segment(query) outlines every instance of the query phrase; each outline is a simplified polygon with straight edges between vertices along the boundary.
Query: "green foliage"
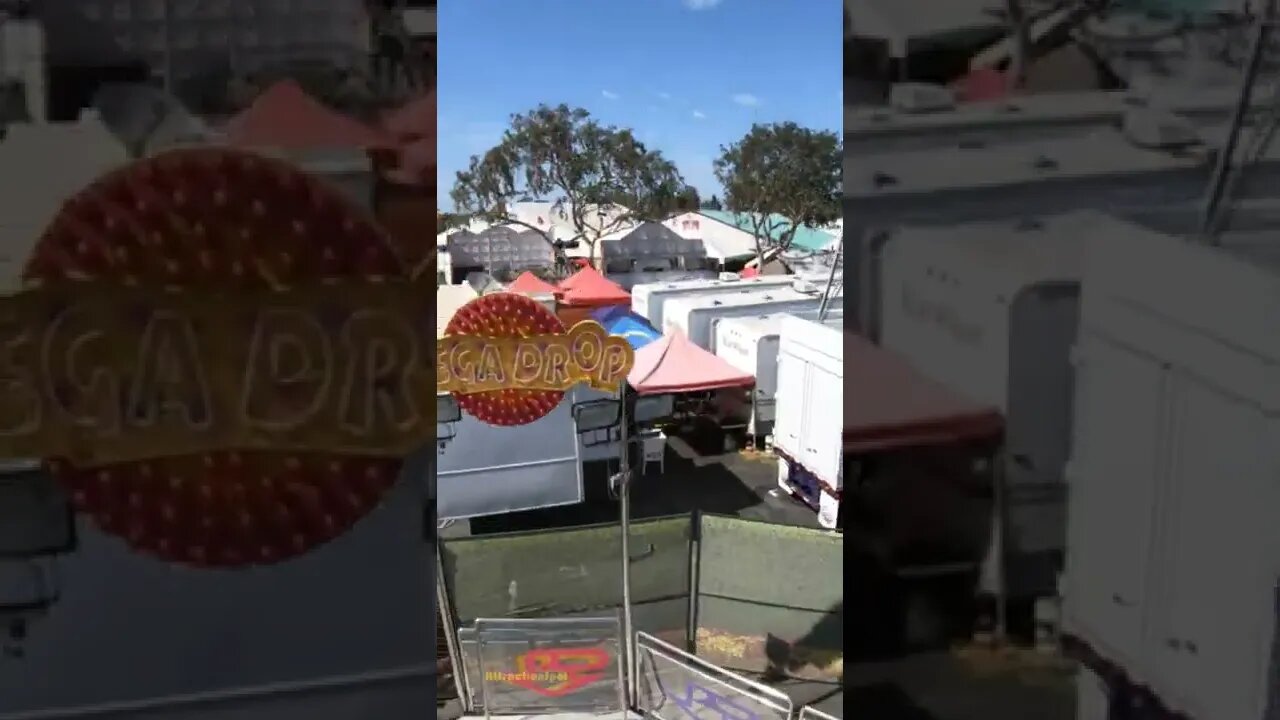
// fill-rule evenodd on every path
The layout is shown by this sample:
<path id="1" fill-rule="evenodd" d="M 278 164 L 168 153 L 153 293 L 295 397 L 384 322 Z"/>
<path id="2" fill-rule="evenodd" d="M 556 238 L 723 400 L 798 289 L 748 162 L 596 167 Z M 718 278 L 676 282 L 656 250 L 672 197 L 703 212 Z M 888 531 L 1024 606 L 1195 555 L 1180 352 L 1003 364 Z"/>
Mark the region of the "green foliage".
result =
<path id="1" fill-rule="evenodd" d="M 756 125 L 739 141 L 722 149 L 721 155 L 714 163 L 715 175 L 726 190 L 725 205 L 729 211 L 748 213 L 751 218 L 759 258 L 769 249 L 784 251 L 789 248 L 800 226 L 819 227 L 830 224 L 842 216 L 841 195 L 842 163 L 840 139 L 834 132 L 812 130 L 787 121 L 779 124 Z"/>
<path id="2" fill-rule="evenodd" d="M 714 195 L 709 199 L 700 204 L 699 209 L 703 210 L 722 211 L 724 208 L 718 196 Z"/>
<path id="3" fill-rule="evenodd" d="M 554 107 L 544 105 L 524 114 L 515 115 L 498 145 L 481 155 L 472 157 L 468 169 L 458 173 L 451 195 L 457 211 L 495 223 L 518 223 L 509 212 L 512 203 L 553 197 L 557 211 L 566 212 L 578 238 L 592 246 L 600 236 L 636 222 L 663 219 L 681 206 L 682 199 L 687 199 L 687 187 L 673 164 L 638 141 L 630 130 L 601 125 L 585 110 L 561 105 Z M 609 211 L 603 218 L 601 208 Z"/>

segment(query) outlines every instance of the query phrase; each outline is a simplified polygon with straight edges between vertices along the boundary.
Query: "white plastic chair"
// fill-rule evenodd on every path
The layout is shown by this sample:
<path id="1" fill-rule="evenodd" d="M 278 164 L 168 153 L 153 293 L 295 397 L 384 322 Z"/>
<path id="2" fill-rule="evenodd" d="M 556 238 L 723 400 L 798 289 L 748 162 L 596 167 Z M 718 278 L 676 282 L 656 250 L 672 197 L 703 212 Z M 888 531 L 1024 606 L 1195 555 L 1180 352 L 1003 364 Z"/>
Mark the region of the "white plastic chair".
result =
<path id="1" fill-rule="evenodd" d="M 647 474 L 650 464 L 656 463 L 660 473 L 665 471 L 665 453 L 667 438 L 659 429 L 643 434 L 643 472 Z"/>

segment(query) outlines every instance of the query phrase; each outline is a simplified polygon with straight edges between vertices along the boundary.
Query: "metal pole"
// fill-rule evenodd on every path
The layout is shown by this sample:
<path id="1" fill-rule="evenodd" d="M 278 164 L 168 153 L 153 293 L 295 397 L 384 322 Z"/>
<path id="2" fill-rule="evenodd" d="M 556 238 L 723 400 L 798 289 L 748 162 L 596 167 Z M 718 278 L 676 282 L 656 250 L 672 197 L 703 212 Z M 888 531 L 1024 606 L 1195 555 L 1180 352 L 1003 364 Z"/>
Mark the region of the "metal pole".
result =
<path id="1" fill-rule="evenodd" d="M 1201 230 L 1205 241 L 1215 245 L 1216 225 L 1220 215 L 1219 208 L 1223 202 L 1230 202 L 1230 198 L 1223 198 L 1224 192 L 1242 131 L 1245 118 L 1251 107 L 1254 87 L 1266 48 L 1270 29 L 1275 13 L 1275 1 L 1270 0 L 1257 20 L 1251 49 L 1243 74 L 1242 84 L 1228 134 L 1218 156 L 1203 209 Z"/>
<path id="2" fill-rule="evenodd" d="M 842 231 L 837 243 L 836 252 L 834 257 L 819 311 L 819 322 L 824 321 L 829 313 L 836 271 L 841 262 L 844 243 L 844 233 Z"/>
<path id="3" fill-rule="evenodd" d="M 467 712 L 475 712 L 468 680 L 465 674 L 466 662 L 457 633 L 458 625 L 453 614 L 444 572 L 444 559 L 439 537 L 437 534 L 435 550 L 435 559 L 436 569 L 435 576 L 437 611 L 441 619 L 451 663 L 455 687 L 459 697 L 459 701 Z"/>
<path id="4" fill-rule="evenodd" d="M 626 696 L 629 705 L 634 703 L 635 657 L 635 631 L 633 625 L 631 587 L 630 520 L 630 435 L 629 431 L 630 417 L 627 399 L 627 384 L 624 380 L 619 387 L 619 398 L 621 403 L 620 418 L 620 434 L 621 456 L 619 468 L 619 502 L 621 541 L 623 612 L 622 622 L 624 637 L 626 677 Z"/>
<path id="5" fill-rule="evenodd" d="M 161 4 L 163 15 L 163 56 L 162 60 L 163 68 L 163 88 L 167 94 L 172 94 L 174 90 L 173 74 L 174 70 L 173 44 L 172 11 L 170 0 L 164 0 Z"/>

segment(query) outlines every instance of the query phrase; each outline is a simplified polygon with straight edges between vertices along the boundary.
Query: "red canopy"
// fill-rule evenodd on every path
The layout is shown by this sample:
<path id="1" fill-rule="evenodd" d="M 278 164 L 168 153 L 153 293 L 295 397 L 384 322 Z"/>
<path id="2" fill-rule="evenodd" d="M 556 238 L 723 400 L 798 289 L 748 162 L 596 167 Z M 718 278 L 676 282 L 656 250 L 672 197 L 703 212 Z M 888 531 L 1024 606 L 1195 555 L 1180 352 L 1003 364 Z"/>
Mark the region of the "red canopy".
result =
<path id="1" fill-rule="evenodd" d="M 350 148 L 361 149 L 387 146 L 387 139 L 381 133 L 359 121 L 327 107 L 307 94 L 295 80 L 284 80 L 273 85 L 256 98 L 252 104 L 227 124 L 227 138 L 231 144 L 243 147 L 265 147 L 296 150 Z"/>
<path id="2" fill-rule="evenodd" d="M 531 272 L 527 271 L 521 274 L 511 283 L 507 286 L 507 290 L 520 293 L 548 293 L 558 295 L 561 291 L 559 288 L 539 278 Z"/>
<path id="3" fill-rule="evenodd" d="M 853 333 L 845 333 L 845 380 L 844 447 L 849 452 L 875 452 L 907 447 L 935 445 L 997 437 L 1002 431 L 1003 419 L 996 409 L 973 401 L 922 375 L 904 359 Z"/>
<path id="4" fill-rule="evenodd" d="M 563 294 L 563 302 L 568 305 L 597 307 L 601 306 L 630 304 L 631 296 L 620 286 L 604 277 L 594 267 L 586 266 L 570 277 L 562 281 L 559 286 Z"/>
<path id="5" fill-rule="evenodd" d="M 693 392 L 754 385 L 755 379 L 751 374 L 742 372 L 718 356 L 703 349 L 693 343 L 679 330 L 636 350 L 634 365 L 628 376 L 628 382 L 639 394 L 653 394 Z"/>
<path id="6" fill-rule="evenodd" d="M 972 71 L 951 85 L 960 102 L 976 102 L 1002 100 L 1009 95 L 1009 79 L 1006 73 L 992 67 L 982 67 Z"/>
<path id="7" fill-rule="evenodd" d="M 435 139 L 437 127 L 436 110 L 436 98 L 435 91 L 412 100 L 391 113 L 385 118 L 383 125 L 388 132 L 396 137 L 407 140 Z"/>

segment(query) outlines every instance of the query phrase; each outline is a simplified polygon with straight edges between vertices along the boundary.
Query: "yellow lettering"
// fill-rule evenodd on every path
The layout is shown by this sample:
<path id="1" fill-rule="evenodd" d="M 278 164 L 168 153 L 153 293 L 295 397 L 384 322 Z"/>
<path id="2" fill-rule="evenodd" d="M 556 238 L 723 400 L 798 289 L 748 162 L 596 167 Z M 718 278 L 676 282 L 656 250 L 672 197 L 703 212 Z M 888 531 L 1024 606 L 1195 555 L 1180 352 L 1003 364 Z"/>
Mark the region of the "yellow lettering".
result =
<path id="1" fill-rule="evenodd" d="M 240 403 L 242 417 L 250 426 L 269 431 L 285 431 L 297 428 L 314 418 L 321 410 L 329 393 L 334 370 L 333 351 L 325 329 L 312 315 L 299 309 L 277 308 L 266 310 L 257 316 L 250 342 L 247 365 Z"/>
<path id="2" fill-rule="evenodd" d="M 70 306 L 59 313 L 49 323 L 41 349 L 41 360 L 47 395 L 62 414 L 76 426 L 98 431 L 103 437 L 120 433 L 122 422 L 122 400 L 120 378 L 111 370 L 112 346 L 104 340 L 104 333 L 89 321 L 87 306 Z"/>
<path id="3" fill-rule="evenodd" d="M 358 312 L 349 319 L 342 331 L 342 339 L 347 357 L 347 369 L 339 415 L 344 426 L 356 435 L 367 436 L 386 429 L 400 434 L 417 424 L 420 417 L 414 395 L 411 391 L 411 378 L 418 361 L 416 336 L 404 319 L 392 313 L 379 310 Z"/>
<path id="4" fill-rule="evenodd" d="M 190 319 L 175 312 L 159 311 L 153 314 L 144 331 L 138 352 L 137 375 L 132 384 L 129 401 L 129 422 L 141 426 L 151 426 L 171 416 L 179 417 L 184 426 L 194 429 L 206 429 L 212 422 L 208 381 L 202 363 L 194 329 Z"/>

